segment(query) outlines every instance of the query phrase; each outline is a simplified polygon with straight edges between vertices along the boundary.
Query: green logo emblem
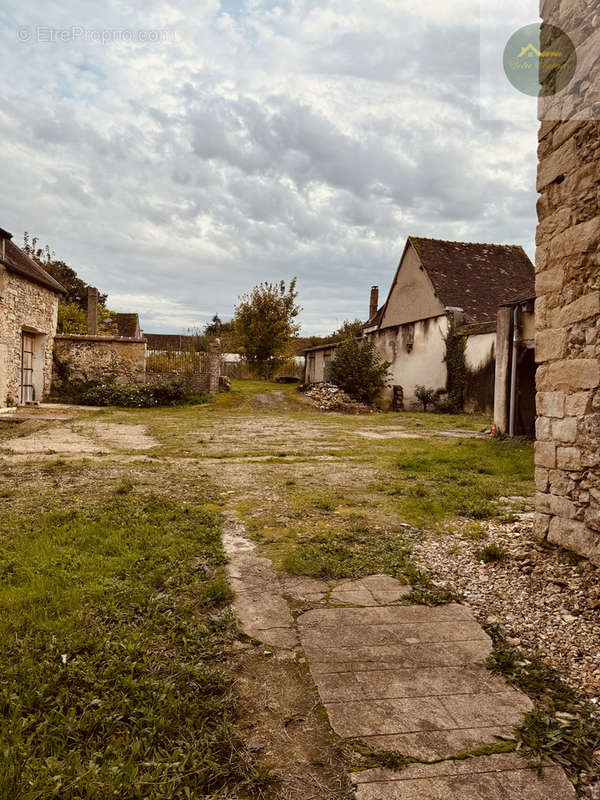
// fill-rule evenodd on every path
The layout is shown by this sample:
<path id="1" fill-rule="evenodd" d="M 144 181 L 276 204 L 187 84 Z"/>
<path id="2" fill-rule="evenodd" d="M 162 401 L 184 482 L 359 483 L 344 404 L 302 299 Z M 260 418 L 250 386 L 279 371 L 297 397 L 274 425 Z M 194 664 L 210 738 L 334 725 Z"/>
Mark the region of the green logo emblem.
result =
<path id="1" fill-rule="evenodd" d="M 516 31 L 509 40 L 505 48 L 503 58 L 504 71 L 512 85 L 521 92 L 534 97 L 541 97 L 555 94 L 567 87 L 574 75 L 577 64 L 575 48 L 569 36 L 562 30 L 554 26 L 543 23 L 528 25 Z"/>

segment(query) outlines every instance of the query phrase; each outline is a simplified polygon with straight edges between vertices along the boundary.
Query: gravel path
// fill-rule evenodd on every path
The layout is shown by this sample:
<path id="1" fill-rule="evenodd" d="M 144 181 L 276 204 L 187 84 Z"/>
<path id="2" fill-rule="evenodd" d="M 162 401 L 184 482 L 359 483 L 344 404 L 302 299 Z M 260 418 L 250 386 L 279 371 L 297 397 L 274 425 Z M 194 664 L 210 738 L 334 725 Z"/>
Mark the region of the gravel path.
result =
<path id="1" fill-rule="evenodd" d="M 600 701 L 600 578 L 598 569 L 586 560 L 574 565 L 568 554 L 554 547 L 539 545 L 533 537 L 531 515 L 525 514 L 519 522 L 507 524 L 495 522 L 484 523 L 488 535 L 477 542 L 457 532 L 429 536 L 428 540 L 416 546 L 415 557 L 437 582 L 450 585 L 459 590 L 482 622 L 498 624 L 509 638 L 509 644 L 539 649 L 544 661 L 561 672 L 571 684 L 580 688 L 592 698 Z M 501 545 L 509 551 L 508 559 L 486 565 L 477 559 L 476 552 L 490 543 Z"/>

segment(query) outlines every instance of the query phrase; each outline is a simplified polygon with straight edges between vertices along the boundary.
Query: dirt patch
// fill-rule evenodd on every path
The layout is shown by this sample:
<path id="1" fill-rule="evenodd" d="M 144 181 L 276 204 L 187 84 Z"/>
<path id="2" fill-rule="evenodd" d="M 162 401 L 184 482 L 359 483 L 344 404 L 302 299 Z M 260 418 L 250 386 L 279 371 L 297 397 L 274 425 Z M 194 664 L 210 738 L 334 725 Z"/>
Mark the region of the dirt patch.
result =
<path id="1" fill-rule="evenodd" d="M 273 800 L 350 800 L 353 796 L 342 753 L 336 746 L 314 685 L 303 662 L 278 661 L 267 648 L 262 655 L 252 649 L 238 656 L 231 666 L 240 700 L 241 722 L 249 746 L 258 752 L 261 762 L 272 766 L 280 781 L 271 794 Z"/>
<path id="2" fill-rule="evenodd" d="M 107 452 L 107 448 L 102 449 L 98 444 L 91 439 L 63 426 L 53 426 L 32 433 L 28 435 L 14 438 L 4 442 L 3 447 L 15 453 L 20 454 L 65 453 L 76 454 L 85 454 L 103 452 Z"/>
<path id="3" fill-rule="evenodd" d="M 95 422 L 78 426 L 78 429 L 99 439 L 116 449 L 135 450 L 146 450 L 158 446 L 159 442 L 153 437 L 148 434 L 146 426 L 137 424 Z"/>

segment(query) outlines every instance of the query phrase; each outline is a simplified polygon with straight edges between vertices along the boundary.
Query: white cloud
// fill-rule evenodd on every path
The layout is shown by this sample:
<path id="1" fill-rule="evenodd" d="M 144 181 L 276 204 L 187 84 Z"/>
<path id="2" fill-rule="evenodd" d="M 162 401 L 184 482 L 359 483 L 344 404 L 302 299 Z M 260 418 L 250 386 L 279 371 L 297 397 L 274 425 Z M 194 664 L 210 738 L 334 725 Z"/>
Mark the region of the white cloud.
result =
<path id="1" fill-rule="evenodd" d="M 155 0 L 138 7 L 117 2 L 22 5 L 10 0 L 3 7 L 4 99 L 0 105 L 1 169 L 6 190 L 0 198 L 0 224 L 18 235 L 27 228 L 46 241 L 87 280 L 100 286 L 117 310 L 140 310 L 144 329 L 180 332 L 218 314 L 231 315 L 237 296 L 257 282 L 297 276 L 306 333 L 328 332 L 346 317 L 364 316 L 370 284 L 379 282 L 386 293 L 404 241 L 409 234 L 519 243 L 531 248 L 535 223 L 535 124 L 482 122 L 477 101 L 479 77 L 478 0 L 430 1 L 291 0 L 287 2 L 166 2 Z M 21 25 L 67 27 L 74 24 L 89 28 L 166 29 L 174 36 L 162 44 L 18 43 L 16 32 Z"/>

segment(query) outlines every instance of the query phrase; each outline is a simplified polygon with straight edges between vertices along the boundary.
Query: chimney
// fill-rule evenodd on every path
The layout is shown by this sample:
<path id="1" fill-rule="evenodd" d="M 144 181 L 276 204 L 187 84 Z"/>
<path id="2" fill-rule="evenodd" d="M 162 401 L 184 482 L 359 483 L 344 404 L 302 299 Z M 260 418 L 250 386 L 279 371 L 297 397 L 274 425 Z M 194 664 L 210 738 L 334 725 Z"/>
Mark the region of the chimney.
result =
<path id="1" fill-rule="evenodd" d="M 378 295 L 379 293 L 378 286 L 372 286 L 370 294 L 369 320 L 373 318 L 377 312 L 378 308 Z"/>
<path id="2" fill-rule="evenodd" d="M 87 300 L 87 331 L 88 335 L 98 335 L 98 304 L 99 294 L 98 289 L 90 286 L 88 286 L 87 293 L 88 293 Z"/>
<path id="3" fill-rule="evenodd" d="M 5 230 L 0 228 L 0 256 L 4 261 L 6 258 L 6 241 L 12 239 L 12 234 Z"/>

